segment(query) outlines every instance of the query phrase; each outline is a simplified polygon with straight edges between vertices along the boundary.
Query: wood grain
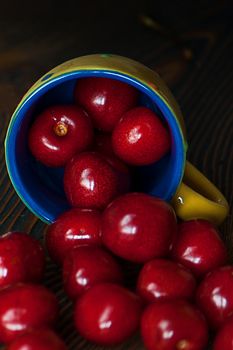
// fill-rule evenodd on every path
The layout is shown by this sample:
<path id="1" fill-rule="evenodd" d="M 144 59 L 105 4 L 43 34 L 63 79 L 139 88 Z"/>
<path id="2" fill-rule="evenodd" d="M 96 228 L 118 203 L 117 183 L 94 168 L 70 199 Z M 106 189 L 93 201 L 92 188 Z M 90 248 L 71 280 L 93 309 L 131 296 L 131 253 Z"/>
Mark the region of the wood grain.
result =
<path id="1" fill-rule="evenodd" d="M 218 18 L 198 28 L 189 28 L 179 36 L 179 43 L 152 29 L 146 28 L 138 19 L 141 12 L 131 11 L 130 6 L 123 13 L 119 10 L 115 16 L 113 10 L 102 16 L 91 14 L 92 21 L 84 22 L 82 11 L 73 19 L 60 19 L 52 22 L 49 18 L 40 21 L 27 19 L 0 23 L 0 215 L 0 233 L 2 234 L 10 230 L 23 230 L 42 239 L 47 226 L 32 215 L 20 201 L 10 183 L 4 161 L 4 140 L 7 127 L 11 115 L 21 97 L 37 78 L 54 66 L 70 58 L 89 53 L 100 52 L 111 52 L 131 57 L 148 65 L 159 72 L 171 88 L 179 102 L 183 111 L 188 132 L 189 146 L 188 158 L 215 183 L 226 196 L 231 206 L 230 214 L 221 228 L 222 235 L 227 244 L 232 257 L 233 225 L 232 211 L 233 197 L 233 104 L 232 96 L 233 86 L 233 32 L 226 18 Z M 45 282 L 58 295 L 61 306 L 61 314 L 58 330 L 69 346 L 69 350 L 102 349 L 86 342 L 77 335 L 72 326 L 72 306 L 63 293 L 60 277 L 60 271 L 49 261 Z M 143 346 L 138 335 L 128 342 L 115 348 L 119 349 L 142 350 Z"/>

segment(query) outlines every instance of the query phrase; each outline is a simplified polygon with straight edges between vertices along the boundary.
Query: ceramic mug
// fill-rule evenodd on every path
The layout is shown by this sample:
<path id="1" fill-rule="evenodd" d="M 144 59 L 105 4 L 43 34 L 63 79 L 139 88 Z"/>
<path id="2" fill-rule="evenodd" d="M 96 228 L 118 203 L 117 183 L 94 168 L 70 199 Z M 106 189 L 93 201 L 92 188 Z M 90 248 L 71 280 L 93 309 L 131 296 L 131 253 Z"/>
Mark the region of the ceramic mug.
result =
<path id="1" fill-rule="evenodd" d="M 184 220 L 199 218 L 210 220 L 216 224 L 221 224 L 228 212 L 228 205 L 226 199 L 211 182 L 186 160 L 187 145 L 183 118 L 179 107 L 171 93 L 165 84 L 155 72 L 141 64 L 128 58 L 106 54 L 97 54 L 77 58 L 66 62 L 53 69 L 34 84 L 25 95 L 12 116 L 7 133 L 5 143 L 5 156 L 8 172 L 12 183 L 18 195 L 29 209 L 38 217 L 48 223 L 53 222 L 60 213 L 69 208 L 63 189 L 62 181 L 63 175 L 63 169 L 48 168 L 37 162 L 28 150 L 27 135 L 31 124 L 36 115 L 49 105 L 60 103 L 72 103 L 74 89 L 77 79 L 87 77 L 103 77 L 120 80 L 137 88 L 140 92 L 140 103 L 156 111 L 166 124 L 170 131 L 172 142 L 171 152 L 158 162 L 150 166 L 143 167 L 138 170 L 138 174 L 143 191 L 171 202 L 178 216 Z"/>

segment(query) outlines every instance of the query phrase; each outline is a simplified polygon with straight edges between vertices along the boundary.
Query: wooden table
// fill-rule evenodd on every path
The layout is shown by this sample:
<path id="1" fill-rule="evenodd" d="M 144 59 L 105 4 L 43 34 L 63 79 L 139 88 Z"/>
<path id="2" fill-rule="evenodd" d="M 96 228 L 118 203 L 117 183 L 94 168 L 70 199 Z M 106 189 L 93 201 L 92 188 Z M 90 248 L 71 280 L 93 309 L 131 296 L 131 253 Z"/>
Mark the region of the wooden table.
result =
<path id="1" fill-rule="evenodd" d="M 233 101 L 232 97 L 233 85 L 233 33 L 228 16 L 217 16 L 213 20 L 202 22 L 193 27 L 187 28 L 175 37 L 166 31 L 158 32 L 156 25 L 141 15 L 145 12 L 138 5 L 134 8 L 127 6 L 123 12 L 118 6 L 106 9 L 107 4 L 104 0 L 101 8 L 101 4 L 92 10 L 86 5 L 72 18 L 48 18 L 26 18 L 0 22 L 0 33 L 0 158 L 0 230 L 1 234 L 11 230 L 17 230 L 29 232 L 37 237 L 43 237 L 46 226 L 27 210 L 16 194 L 8 178 L 4 161 L 4 139 L 10 117 L 21 97 L 34 81 L 51 68 L 68 59 L 89 53 L 110 52 L 131 57 L 144 63 L 159 72 L 171 89 L 179 102 L 186 121 L 189 144 L 188 158 L 212 181 L 216 184 L 226 196 L 231 206 L 230 214 L 219 230 L 227 244 L 232 257 L 233 224 L 232 213 L 233 187 Z M 70 349 L 98 349 L 76 336 L 71 324 L 71 304 L 63 296 L 58 270 L 49 262 L 46 284 L 56 292 L 61 302 L 61 321 L 58 327 L 60 333 L 64 336 Z M 140 340 L 136 337 L 123 346 L 116 349 L 143 349 Z"/>

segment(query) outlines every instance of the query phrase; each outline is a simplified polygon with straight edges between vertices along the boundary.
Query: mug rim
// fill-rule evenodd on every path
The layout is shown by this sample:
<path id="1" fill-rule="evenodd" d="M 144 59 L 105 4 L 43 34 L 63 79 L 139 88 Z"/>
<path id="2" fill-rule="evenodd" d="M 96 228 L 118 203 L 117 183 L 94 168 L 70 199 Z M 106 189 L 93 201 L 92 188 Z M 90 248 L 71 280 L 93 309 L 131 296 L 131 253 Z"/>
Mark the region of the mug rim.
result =
<path id="1" fill-rule="evenodd" d="M 165 200 L 171 200 L 180 184 L 183 177 L 186 159 L 186 153 L 187 145 L 184 137 L 182 128 L 174 110 L 164 98 L 152 87 L 144 81 L 139 80 L 136 76 L 127 75 L 119 70 L 92 69 L 78 69 L 67 72 L 61 73 L 55 76 L 49 76 L 50 73 L 41 78 L 42 83 L 41 85 L 29 90 L 30 92 L 21 101 L 13 114 L 9 124 L 5 140 L 5 155 L 7 170 L 11 181 L 15 190 L 20 198 L 29 210 L 33 212 L 38 218 L 47 223 L 54 222 L 48 216 L 46 212 L 25 189 L 17 170 L 16 163 L 16 159 L 15 146 L 17 134 L 17 126 L 19 125 L 28 109 L 45 93 L 49 91 L 52 88 L 66 81 L 74 79 L 94 76 L 114 78 L 127 83 L 135 87 L 148 96 L 158 107 L 162 113 L 164 118 L 168 122 L 176 141 L 178 151 L 176 155 L 176 166 L 175 173 L 168 185 L 167 194 Z M 47 76 L 47 79 L 43 79 Z"/>

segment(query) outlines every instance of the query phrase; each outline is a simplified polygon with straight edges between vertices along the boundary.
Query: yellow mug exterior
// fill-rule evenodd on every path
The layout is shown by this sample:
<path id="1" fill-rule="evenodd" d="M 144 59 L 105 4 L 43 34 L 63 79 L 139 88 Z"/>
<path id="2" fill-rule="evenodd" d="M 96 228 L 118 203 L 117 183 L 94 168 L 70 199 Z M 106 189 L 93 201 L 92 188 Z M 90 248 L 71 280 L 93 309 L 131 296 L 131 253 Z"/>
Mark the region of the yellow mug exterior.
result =
<path id="1" fill-rule="evenodd" d="M 128 58 L 115 55 L 105 54 L 96 54 L 94 55 L 82 56 L 66 62 L 56 67 L 46 74 L 32 86 L 24 96 L 16 110 L 9 125 L 7 138 L 10 133 L 13 122 L 18 112 L 24 103 L 52 80 L 59 79 L 63 76 L 78 71 L 106 71 L 119 72 L 119 74 L 124 74 L 136 80 L 146 86 L 162 99 L 178 121 L 179 127 L 185 150 L 187 149 L 186 135 L 183 117 L 179 107 L 175 99 L 166 85 L 156 72 L 137 62 Z M 195 219 L 199 218 L 209 220 L 215 224 L 219 224 L 226 218 L 228 211 L 228 204 L 225 198 L 215 186 L 202 174 L 192 165 L 187 160 L 183 167 L 184 174 L 183 181 L 179 185 L 177 190 L 171 201 L 176 213 L 181 219 L 186 220 Z M 25 202 L 19 192 L 17 191 L 22 200 Z M 10 171 L 9 174 L 12 180 Z M 6 160 L 8 167 L 8 160 Z"/>

